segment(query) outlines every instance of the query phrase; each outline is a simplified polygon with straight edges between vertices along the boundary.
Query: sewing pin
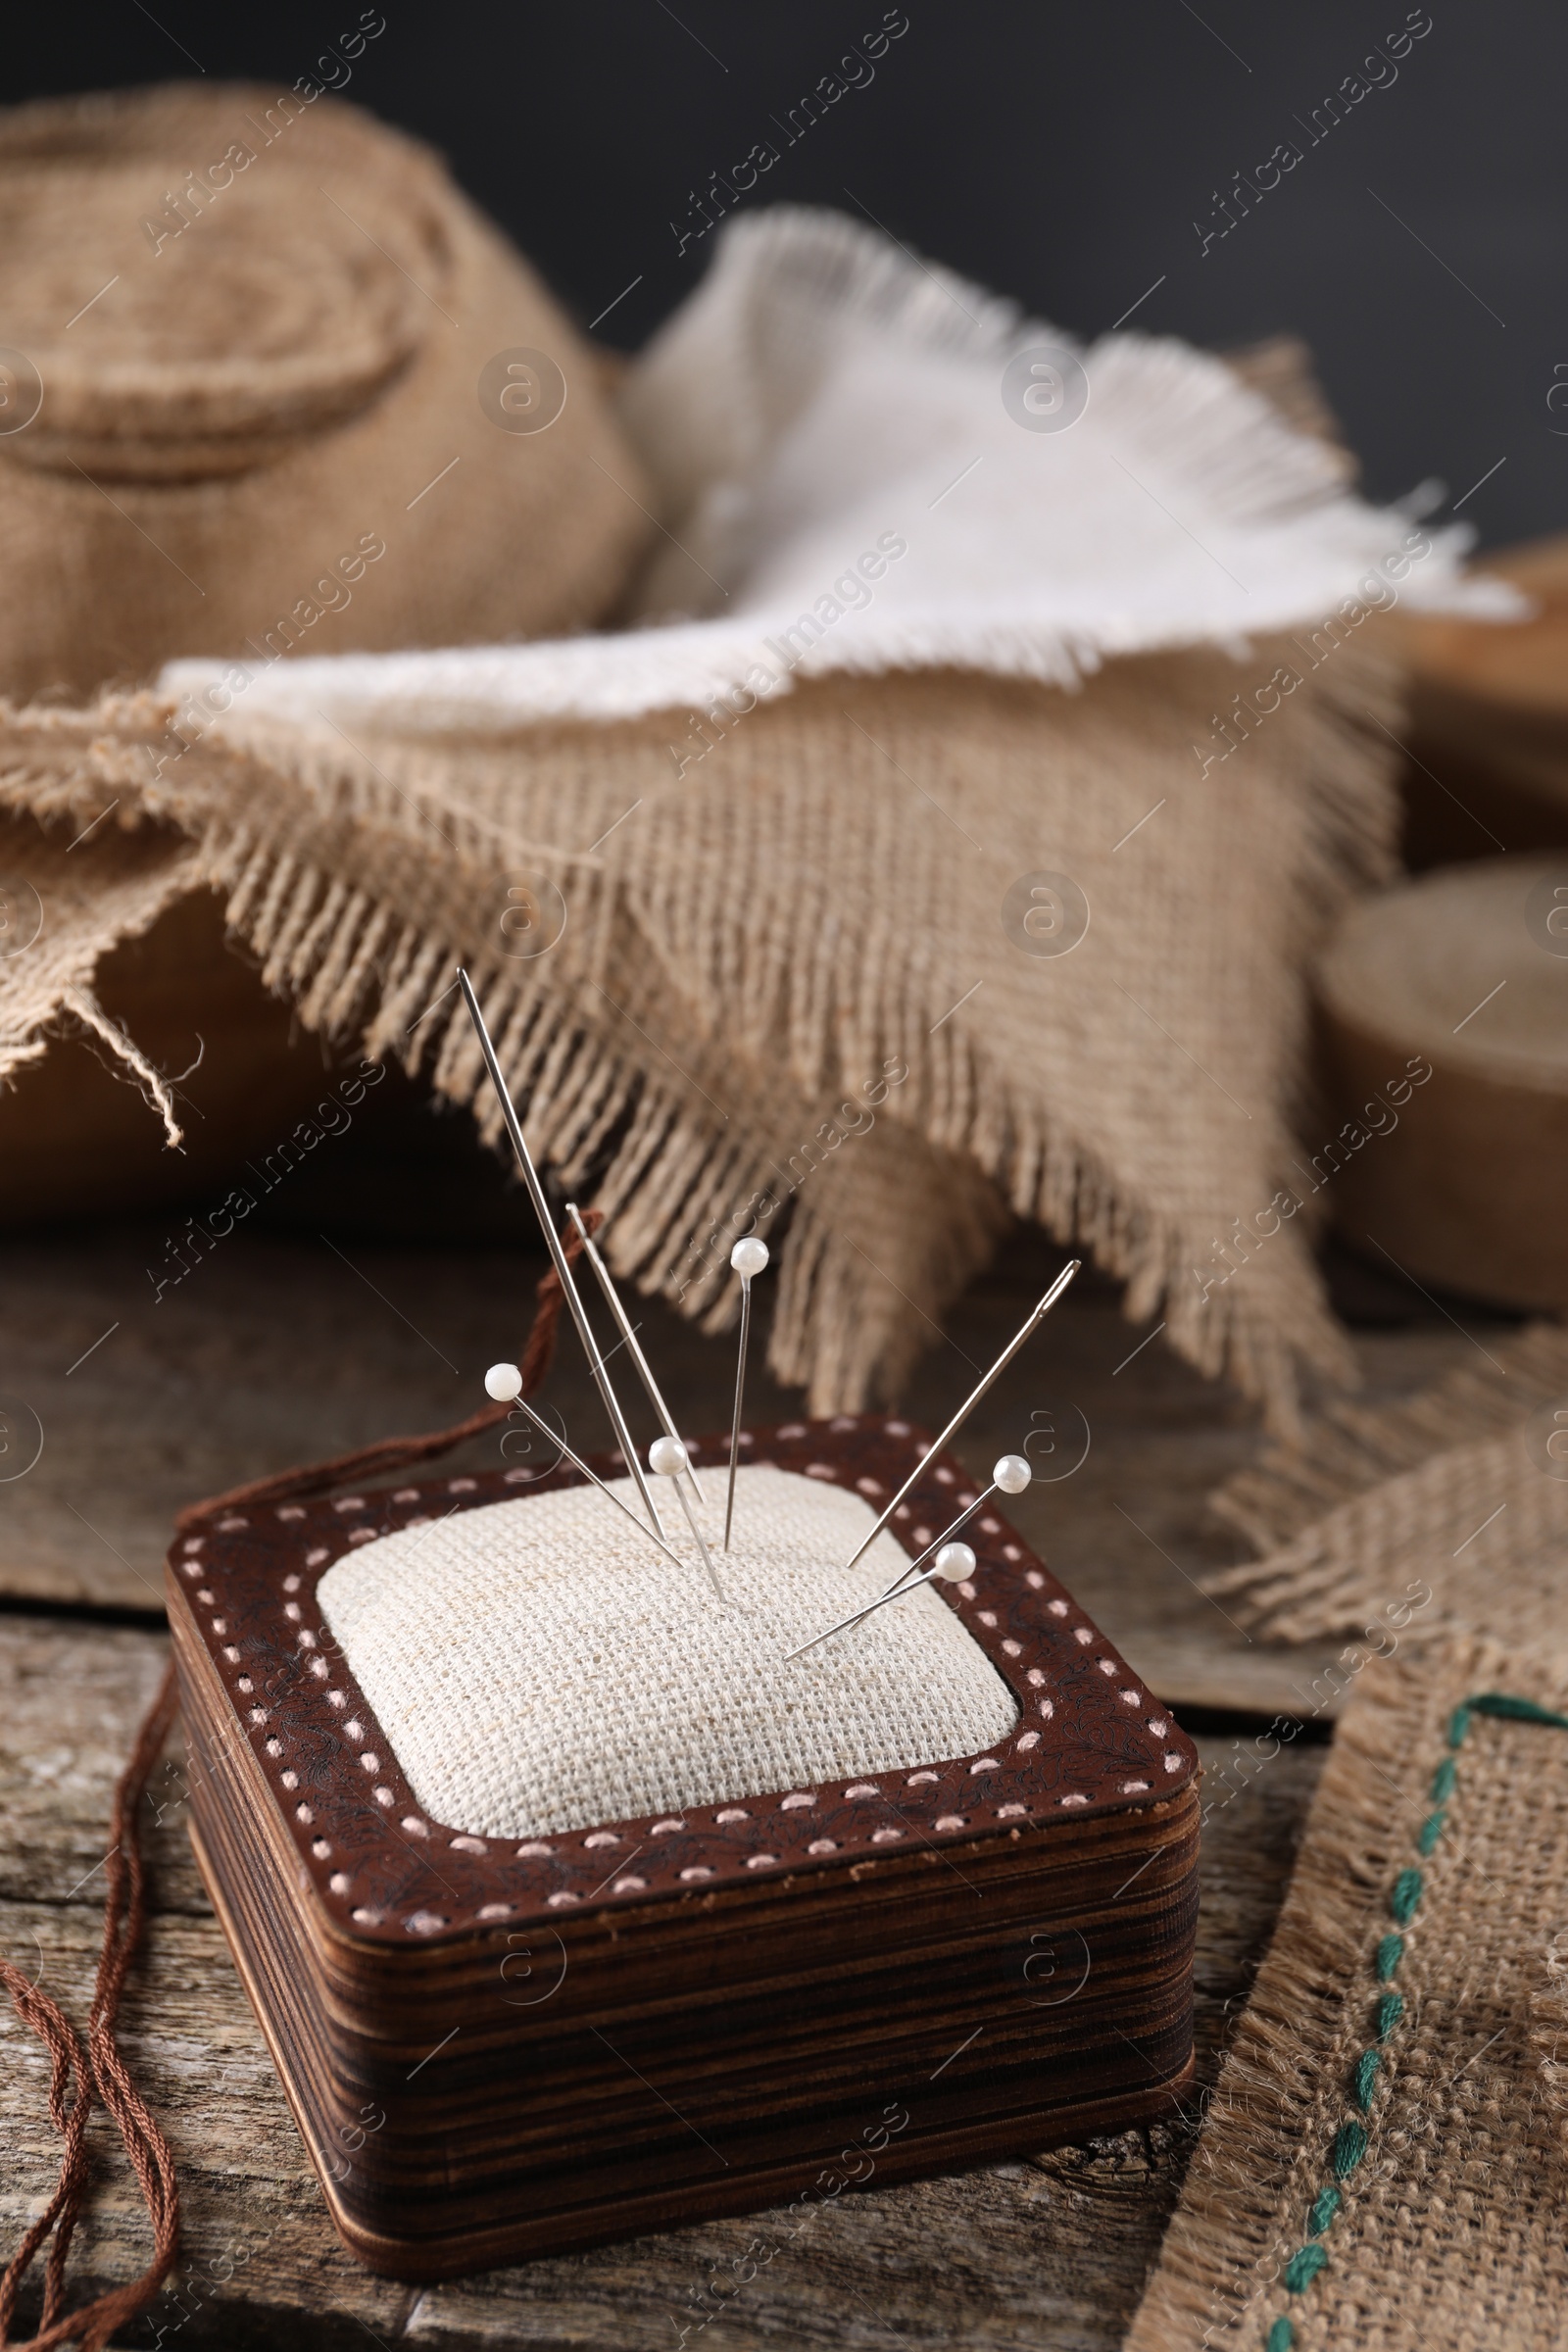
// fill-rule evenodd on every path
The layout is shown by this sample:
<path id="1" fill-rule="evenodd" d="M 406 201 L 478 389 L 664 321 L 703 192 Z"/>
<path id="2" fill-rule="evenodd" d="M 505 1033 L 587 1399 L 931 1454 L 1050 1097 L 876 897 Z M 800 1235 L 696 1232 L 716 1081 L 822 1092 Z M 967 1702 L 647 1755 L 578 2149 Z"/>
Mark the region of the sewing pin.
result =
<path id="1" fill-rule="evenodd" d="M 683 1444 L 616 1290 L 609 1268 L 574 1202 L 566 1202 L 566 1211 L 579 1237 L 585 1254 L 597 1278 L 604 1297 L 649 1398 L 667 1436 L 677 1444 Z M 688 1448 L 685 1473 L 699 1503 L 706 1500 Z"/>
<path id="2" fill-rule="evenodd" d="M 654 1441 L 649 1453 L 650 1467 L 659 1475 L 669 1479 L 720 1602 L 727 1605 L 727 1599 L 707 1545 L 680 1482 L 683 1473 L 689 1473 L 690 1466 L 686 1448 L 677 1437 L 666 1435 Z"/>
<path id="3" fill-rule="evenodd" d="M 933 1578 L 960 1584 L 973 1574 L 977 1564 L 974 1550 L 961 1541 L 941 1544 L 934 1565 L 911 1583 L 892 1588 L 864 1607 L 788 1654 L 782 1662 L 790 1662 L 839 1633 L 855 1626 L 896 1597 L 903 1597 Z"/>
<path id="4" fill-rule="evenodd" d="M 1024 1456 L 1008 1453 L 995 1462 L 991 1484 L 919 1554 L 909 1561 L 878 1599 L 790 1654 L 783 1663 L 857 1623 L 886 1601 L 913 1589 L 912 1582 L 925 1582 L 933 1574 L 957 1583 L 973 1571 L 977 1558 L 969 1544 L 954 1541 L 958 1532 L 996 1491 L 1016 1495 L 1032 1482 L 1032 1468 Z M 924 1578 L 916 1574 L 933 1552 L 937 1555 L 935 1567 Z"/>
<path id="5" fill-rule="evenodd" d="M 658 1537 L 663 1542 L 665 1531 L 590 1324 L 569 1263 L 554 1226 L 544 1192 L 468 975 L 461 966 L 457 975 L 471 1021 L 559 1279 L 623 1457 L 634 1480 Z"/>
<path id="6" fill-rule="evenodd" d="M 631 1521 L 632 1525 L 677 1566 L 681 1565 L 679 1557 L 588 1465 L 520 1395 L 521 1375 L 518 1366 L 498 1362 L 485 1375 L 485 1390 L 494 1400 L 514 1403 L 552 1446 L 556 1446 L 576 1471 L 593 1485 Z"/>
<path id="7" fill-rule="evenodd" d="M 1015 1335 L 958 1409 L 930 1450 L 938 1453 L 948 1446 L 974 1406 L 986 1394 L 1059 1298 L 1082 1266 L 1080 1259 L 1069 1261 Z M 866 1550 L 922 1474 L 926 1456 L 922 1456 L 848 1561 L 845 1568 L 853 1568 Z"/>
<path id="8" fill-rule="evenodd" d="M 956 1537 L 959 1531 L 996 1492 L 1001 1492 L 1012 1495 L 1022 1493 L 1032 1482 L 1032 1467 L 1024 1455 L 1005 1454 L 995 1463 L 990 1484 L 925 1550 L 907 1563 L 887 1590 L 889 1593 L 898 1591 L 931 1553 Z"/>
<path id="9" fill-rule="evenodd" d="M 730 1253 L 730 1265 L 742 1280 L 742 1299 L 737 1369 L 728 1476 L 723 1549 L 729 1552 L 749 1334 L 752 1280 L 765 1268 L 769 1261 L 769 1251 L 766 1244 L 754 1236 L 737 1241 Z"/>

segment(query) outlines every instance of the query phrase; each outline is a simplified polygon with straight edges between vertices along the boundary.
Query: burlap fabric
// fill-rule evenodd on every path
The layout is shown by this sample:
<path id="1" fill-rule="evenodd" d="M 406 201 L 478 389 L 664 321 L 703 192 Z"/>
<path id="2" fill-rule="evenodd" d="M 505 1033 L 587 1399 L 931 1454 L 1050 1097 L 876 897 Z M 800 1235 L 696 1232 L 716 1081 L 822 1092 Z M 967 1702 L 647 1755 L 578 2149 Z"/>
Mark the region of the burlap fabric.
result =
<path id="1" fill-rule="evenodd" d="M 1184 2190 L 1127 2342 L 1128 2352 L 1174 2352 L 1222 2345 L 1246 2352 L 1312 2352 L 1353 2344 L 1370 2352 L 1531 2352 L 1563 2342 L 1568 2301 L 1568 2146 L 1543 2072 L 1538 2009 L 1568 1900 L 1568 1675 L 1526 1649 L 1461 1638 L 1368 1666 L 1340 1723 L 1273 1941 L 1206 2109 Z M 1484 1711 L 1494 1692 L 1562 1720 L 1557 1724 Z"/>
<path id="2" fill-rule="evenodd" d="M 299 87 L 190 86 L 42 102 L 0 115 L 0 306 L 4 318 L 0 418 L 0 691 L 19 697 L 146 679 L 173 654 L 236 655 L 263 664 L 284 655 L 508 638 L 587 625 L 618 595 L 646 529 L 641 472 L 602 399 L 589 353 L 525 264 L 457 192 L 433 155 L 303 78 Z M 498 354 L 541 349 L 564 374 L 564 408 L 543 431 L 516 432 L 520 416 L 480 407 L 481 372 Z"/>
<path id="3" fill-rule="evenodd" d="M 927 1587 L 787 1666 L 786 1654 L 878 1597 L 907 1565 L 907 1553 L 885 1532 L 851 1571 L 841 1565 L 874 1521 L 860 1496 L 765 1464 L 738 1470 L 732 1549 L 717 1551 L 724 1471 L 711 1468 L 706 1526 L 724 1598 L 716 1596 L 677 1506 L 665 1511 L 678 1571 L 595 1490 L 581 1487 L 483 1507 L 381 1538 L 341 1559 L 319 1583 L 322 1613 L 424 1811 L 478 1836 L 533 1837 L 934 1762 L 986 1749 L 1013 1730 L 1018 1709 L 1001 1676 L 952 1610 Z M 624 1478 L 612 1490 L 636 1509 L 636 1489 Z"/>
<path id="4" fill-rule="evenodd" d="M 1238 1473 L 1212 1497 L 1214 1509 L 1256 1544 L 1261 1557 L 1203 1578 L 1204 1587 L 1250 1627 L 1282 1642 L 1359 1633 L 1390 1595 L 1427 1587 L 1422 1622 L 1524 1639 L 1568 1657 L 1568 1331 L 1543 1322 L 1508 1340 L 1491 1340 L 1466 1363 L 1412 1399 L 1373 1411 L 1349 1402 L 1331 1406 L 1299 1442 L 1279 1445 L 1254 1468 Z"/>
<path id="5" fill-rule="evenodd" d="M 679 546 L 638 609 L 716 598 L 724 615 L 537 647 L 177 668 L 165 695 L 110 696 L 86 713 L 27 709 L 0 726 L 4 806 L 48 834 L 27 858 L 70 856 L 118 882 L 134 849 L 116 828 L 162 825 L 137 916 L 201 879 L 224 891 L 233 931 L 307 1025 L 408 1058 L 496 1133 L 495 1112 L 452 981 L 460 957 L 472 967 L 537 1152 L 607 1210 L 613 1266 L 720 1326 L 737 1307 L 727 1247 L 749 1225 L 784 1238 L 770 1361 L 824 1410 L 890 1395 L 1015 1209 L 1088 1245 L 1181 1350 L 1290 1418 L 1303 1364 L 1334 1380 L 1349 1370 L 1289 1192 L 1306 1024 L 1301 971 L 1347 896 L 1393 870 L 1389 677 L 1375 650 L 1376 609 L 1456 594 L 1453 545 L 1348 496 L 1340 460 L 1212 359 L 1122 335 L 1084 356 L 1094 394 L 1068 432 L 1021 431 L 1005 386 L 1043 329 L 842 222 L 790 215 L 734 227 L 706 285 L 634 372 L 629 403 Z M 44 1036 L 63 1003 L 41 961 L 1 963 L 0 1063 Z M 1336 597 L 1332 628 L 1277 634 Z"/>
<path id="6" fill-rule="evenodd" d="M 669 768 L 667 716 L 470 741 L 251 735 L 243 751 L 207 737 L 154 782 L 144 754 L 165 713 L 150 697 L 20 721 L 11 738 L 28 772 L 5 789 L 66 841 L 117 795 L 121 809 L 84 850 L 149 909 L 201 874 L 227 892 L 230 922 L 312 1029 L 362 1030 L 366 1053 L 409 1056 L 496 1134 L 497 1117 L 452 977 L 468 961 L 536 1151 L 608 1211 L 606 1246 L 616 1268 L 721 1323 L 734 1306 L 727 1248 L 752 1221 L 770 1231 L 790 1211 L 771 1343 L 773 1367 L 823 1410 L 850 1409 L 896 1387 L 946 1304 L 996 1247 L 1008 1204 L 1085 1242 L 1130 1283 L 1129 1311 L 1163 1309 L 1173 1344 L 1279 1406 L 1302 1350 L 1333 1377 L 1348 1366 L 1296 1228 L 1283 1225 L 1241 1282 L 1203 1294 L 1225 1202 L 1269 1203 L 1290 1166 L 1289 1105 L 1301 1050 L 1301 964 L 1325 915 L 1389 857 L 1381 755 L 1325 698 L 1295 697 L 1250 770 L 1182 778 L 1181 824 L 1157 843 L 1117 845 L 1151 808 L 1235 672 L 1216 656 L 1122 663 L 1074 694 L 961 674 L 819 682 L 757 710 L 677 786 Z M 1024 954 L 1003 926 L 1003 900 L 1017 875 L 1069 872 L 1094 907 L 1089 933 L 1069 956 Z M 34 1040 L 54 1009 L 49 965 L 10 961 L 11 1035 Z M 132 808 L 165 821 L 163 858 L 111 826 Z M 514 913 L 521 947 L 564 924 L 548 954 L 510 957 Z M 84 909 L 77 959 L 98 935 Z M 619 823 L 639 801 L 658 821 Z"/>
<path id="7" fill-rule="evenodd" d="M 1547 1951 L 1544 1983 L 1537 1989 L 1532 1999 L 1533 2042 L 1538 2053 L 1545 2095 L 1557 2115 L 1564 2143 L 1568 2148 L 1568 1929 L 1559 1930 Z"/>

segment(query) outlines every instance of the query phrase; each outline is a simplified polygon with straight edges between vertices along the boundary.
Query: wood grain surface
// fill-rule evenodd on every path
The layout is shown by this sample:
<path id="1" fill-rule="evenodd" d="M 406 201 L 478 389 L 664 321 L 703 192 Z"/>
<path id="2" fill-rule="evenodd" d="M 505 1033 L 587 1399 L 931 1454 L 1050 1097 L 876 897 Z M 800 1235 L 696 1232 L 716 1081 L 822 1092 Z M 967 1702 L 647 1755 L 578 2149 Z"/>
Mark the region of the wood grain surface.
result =
<path id="1" fill-rule="evenodd" d="M 649 2352 L 707 2339 L 717 2352 L 815 2344 L 872 2348 L 1109 2347 L 1118 2342 L 1179 2184 L 1199 2108 L 1176 2124 L 904 2187 L 863 2186 L 801 2215 L 779 2212 L 705 2225 L 419 2290 L 373 2278 L 341 2250 L 189 1855 L 183 1777 L 172 1754 L 154 1779 L 149 1811 L 154 1905 L 148 1953 L 122 2012 L 125 2051 L 169 2131 L 179 2167 L 186 2221 L 178 2280 L 122 2341 L 231 2352 L 285 2343 L 307 2352 L 359 2344 L 573 2347 L 573 2352 Z M 97 1947 L 104 1832 L 112 1783 L 162 1666 L 166 1638 L 140 1629 L 11 1616 L 0 1643 L 0 1946 L 83 2019 Z M 1209 1777 L 1197 1982 L 1200 2084 L 1211 2082 L 1219 2046 L 1262 1954 L 1323 1748 L 1300 1742 L 1238 1774 L 1231 1739 L 1200 1740 Z M 7 2011 L 0 2018 L 0 2136 L 10 2155 L 0 2182 L 0 2238 L 13 2245 L 54 2177 L 43 2053 Z M 133 2275 L 144 2258 L 148 2230 L 127 2166 L 101 2118 L 93 2124 L 94 2188 L 79 2246 L 78 2292 Z"/>
<path id="2" fill-rule="evenodd" d="M 1244 1723 L 1199 1741 L 1207 1774 L 1197 1981 L 1198 2092 L 1178 2124 L 902 2187 L 869 2182 L 811 2211 L 715 2223 L 419 2290 L 373 2278 L 340 2248 L 189 1853 L 182 1774 L 171 1756 L 149 1799 L 155 1898 L 148 1953 L 122 2013 L 127 2053 L 168 2126 L 180 2169 L 186 2230 L 178 2278 L 122 2342 L 184 2347 L 526 2346 L 632 2352 L 697 2343 L 720 2352 L 806 2345 L 1082 2352 L 1118 2343 L 1176 2193 L 1219 2047 L 1265 1947 L 1323 1750 L 1308 1735 L 1269 1756 Z M 109 1794 L 165 1656 L 160 1567 L 176 1506 L 245 1478 L 395 1432 L 439 1426 L 474 1406 L 484 1366 L 518 1349 L 541 1261 L 504 1241 L 511 1207 L 496 1194 L 466 1249 L 396 1240 L 398 1186 L 375 1188 L 373 1166 L 361 1170 L 382 1226 L 360 1233 L 341 1222 L 342 1189 L 296 1232 L 232 1234 L 155 1298 L 183 1219 L 9 1240 L 0 1296 L 0 1401 L 37 1414 L 44 1449 L 23 1477 L 0 1478 L 0 1946 L 84 2022 L 98 1941 Z M 1152 1688 L 1180 1707 L 1305 1716 L 1322 1736 L 1332 1711 L 1322 1653 L 1253 1642 L 1196 1588 L 1203 1567 L 1236 1559 L 1238 1540 L 1206 1514 L 1207 1492 L 1259 1446 L 1253 1415 L 1167 1353 L 1157 1330 L 1125 1323 L 1113 1285 L 1085 1275 L 958 1446 L 972 1472 L 1027 1443 L 1038 1480 L 1014 1510 L 1021 1530 Z M 1060 1257 L 1022 1235 L 957 1308 L 903 1401 L 938 1426 L 1044 1289 Z M 1372 1397 L 1408 1394 L 1462 1358 L 1497 1326 L 1467 1306 L 1460 1320 L 1342 1263 L 1337 1284 L 1362 1318 L 1358 1348 Z M 13 2246 L 55 2178 L 42 2051 L 0 2012 L 0 2245 Z M 99 2117 L 76 2292 L 135 2275 L 150 2241 L 120 2147 Z M 699 1429 L 725 1421 L 733 1343 L 705 1340 L 657 1303 L 639 1302 L 643 1336 L 680 1419 Z M 549 1392 L 586 1444 L 604 1440 L 569 1341 Z M 748 1416 L 777 1421 L 799 1407 L 762 1373 L 756 1350 Z M 481 1445 L 453 1468 L 495 1465 Z"/>

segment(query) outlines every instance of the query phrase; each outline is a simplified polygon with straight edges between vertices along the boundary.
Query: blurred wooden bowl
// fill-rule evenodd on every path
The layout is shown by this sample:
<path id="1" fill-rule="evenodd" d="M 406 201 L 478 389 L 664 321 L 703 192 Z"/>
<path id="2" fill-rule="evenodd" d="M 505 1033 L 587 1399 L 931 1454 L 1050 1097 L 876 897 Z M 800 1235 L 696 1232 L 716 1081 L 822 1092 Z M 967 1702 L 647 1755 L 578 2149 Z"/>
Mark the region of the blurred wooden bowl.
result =
<path id="1" fill-rule="evenodd" d="M 1400 614 L 1400 633 L 1409 681 L 1408 754 L 1404 777 L 1406 861 L 1413 869 L 1568 844 L 1568 535 L 1484 557 L 1475 568 L 1510 580 L 1536 602 L 1535 617 L 1512 623 L 1480 622 L 1443 614 Z"/>
<path id="2" fill-rule="evenodd" d="M 1353 906 L 1320 958 L 1316 978 L 1324 1095 L 1334 1118 L 1333 1138 L 1314 1158 L 1340 1230 L 1353 1247 L 1428 1284 L 1525 1309 L 1568 1308 L 1568 1227 L 1563 1181 L 1568 1162 L 1568 857 L 1500 858 L 1435 871 Z"/>

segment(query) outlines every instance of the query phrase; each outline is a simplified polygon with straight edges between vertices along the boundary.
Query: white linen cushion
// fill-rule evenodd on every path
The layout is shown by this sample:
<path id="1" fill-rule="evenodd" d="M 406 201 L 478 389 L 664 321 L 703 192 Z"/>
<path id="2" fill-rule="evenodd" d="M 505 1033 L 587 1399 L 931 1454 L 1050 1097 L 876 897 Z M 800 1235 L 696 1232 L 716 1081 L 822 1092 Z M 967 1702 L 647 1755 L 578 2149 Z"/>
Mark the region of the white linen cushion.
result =
<path id="1" fill-rule="evenodd" d="M 720 1605 L 667 1484 L 660 1482 L 661 1506 L 682 1565 L 674 1567 L 591 1487 L 579 1486 L 466 1510 L 367 1543 L 332 1566 L 318 1587 L 322 1614 L 422 1809 L 435 1821 L 469 1835 L 528 1838 L 939 1761 L 982 1750 L 1010 1733 L 1018 1708 L 999 1673 L 954 1612 L 927 1588 L 889 1604 L 861 1626 L 785 1666 L 783 1654 L 884 1591 L 908 1559 L 885 1531 L 852 1572 L 842 1566 L 875 1517 L 856 1493 L 760 1463 L 738 1471 L 733 1550 L 720 1553 L 722 1473 L 710 1469 L 705 1529 L 728 1601 Z M 629 1479 L 613 1490 L 636 1503 Z"/>

